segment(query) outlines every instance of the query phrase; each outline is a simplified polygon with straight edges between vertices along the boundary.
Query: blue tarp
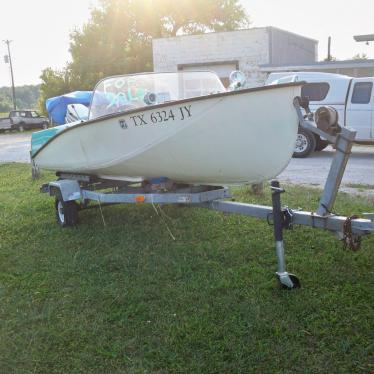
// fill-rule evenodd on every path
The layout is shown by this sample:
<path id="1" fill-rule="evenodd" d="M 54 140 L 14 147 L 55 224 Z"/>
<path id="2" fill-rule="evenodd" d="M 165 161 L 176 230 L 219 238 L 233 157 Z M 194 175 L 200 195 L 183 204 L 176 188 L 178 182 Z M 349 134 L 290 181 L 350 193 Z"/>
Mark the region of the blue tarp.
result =
<path id="1" fill-rule="evenodd" d="M 92 91 L 77 91 L 61 96 L 51 98 L 46 100 L 46 108 L 48 112 L 54 123 L 60 125 L 65 123 L 65 118 L 67 109 L 67 105 L 72 104 L 82 104 L 88 107 L 90 103 L 92 95 Z"/>

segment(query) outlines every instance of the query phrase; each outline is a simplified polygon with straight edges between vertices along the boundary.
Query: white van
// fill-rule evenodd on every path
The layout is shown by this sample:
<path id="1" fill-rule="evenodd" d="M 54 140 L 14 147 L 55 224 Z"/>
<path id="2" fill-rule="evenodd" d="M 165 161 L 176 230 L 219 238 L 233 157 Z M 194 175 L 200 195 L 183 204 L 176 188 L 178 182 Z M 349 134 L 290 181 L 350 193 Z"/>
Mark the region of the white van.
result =
<path id="1" fill-rule="evenodd" d="M 357 143 L 374 145 L 374 77 L 354 78 L 348 76 L 336 74 L 315 72 L 283 72 L 281 73 L 271 73 L 268 78 L 265 84 L 267 85 L 298 81 L 303 81 L 307 82 L 302 88 L 302 96 L 309 98 L 311 111 L 314 112 L 321 106 L 330 106 L 335 108 L 339 115 L 339 125 L 354 128 L 357 132 L 356 139 Z M 299 128 L 299 132 L 295 148 L 294 157 L 305 157 L 314 151 L 318 151 L 324 149 L 328 144 L 326 141 L 306 130 Z"/>

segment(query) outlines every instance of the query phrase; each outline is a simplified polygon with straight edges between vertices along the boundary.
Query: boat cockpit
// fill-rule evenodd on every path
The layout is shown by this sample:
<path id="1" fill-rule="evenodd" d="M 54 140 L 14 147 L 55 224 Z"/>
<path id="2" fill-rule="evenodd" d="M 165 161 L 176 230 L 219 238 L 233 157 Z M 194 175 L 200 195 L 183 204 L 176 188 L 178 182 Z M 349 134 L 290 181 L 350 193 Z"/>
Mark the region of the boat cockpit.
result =
<path id="1" fill-rule="evenodd" d="M 89 120 L 99 118 L 107 115 L 159 104 L 185 99 L 219 93 L 226 92 L 226 90 L 218 76 L 214 73 L 209 71 L 179 71 L 181 72 L 161 73 L 148 73 L 110 77 L 102 80 L 98 83 L 94 91 L 89 114 Z"/>

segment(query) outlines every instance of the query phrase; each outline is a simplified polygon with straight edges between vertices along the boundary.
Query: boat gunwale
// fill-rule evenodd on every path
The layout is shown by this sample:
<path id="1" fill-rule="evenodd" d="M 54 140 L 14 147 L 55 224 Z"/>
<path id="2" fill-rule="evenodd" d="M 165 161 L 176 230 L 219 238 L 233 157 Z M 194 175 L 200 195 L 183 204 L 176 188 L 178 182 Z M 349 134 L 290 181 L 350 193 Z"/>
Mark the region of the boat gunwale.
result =
<path id="1" fill-rule="evenodd" d="M 31 157 L 33 159 L 48 145 L 54 140 L 67 132 L 78 128 L 109 119 L 126 116 L 130 114 L 134 114 L 145 111 L 171 106 L 197 101 L 237 95 L 261 91 L 301 86 L 307 82 L 304 81 L 300 81 L 296 82 L 293 82 L 249 88 L 212 94 L 167 102 L 155 105 L 147 106 L 120 112 L 113 113 L 95 118 L 95 119 L 84 121 L 73 126 L 65 128 L 65 129 L 57 133 L 53 136 L 36 151 Z"/>

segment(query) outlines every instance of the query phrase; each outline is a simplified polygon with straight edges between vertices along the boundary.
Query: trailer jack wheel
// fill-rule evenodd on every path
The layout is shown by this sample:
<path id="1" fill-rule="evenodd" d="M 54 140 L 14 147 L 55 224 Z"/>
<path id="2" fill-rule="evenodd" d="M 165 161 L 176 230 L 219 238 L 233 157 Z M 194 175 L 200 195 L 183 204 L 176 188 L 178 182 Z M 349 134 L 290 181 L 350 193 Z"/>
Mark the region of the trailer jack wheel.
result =
<path id="1" fill-rule="evenodd" d="M 289 290 L 299 288 L 301 287 L 301 284 L 299 278 L 293 274 L 287 273 L 277 273 L 278 280 L 280 285 L 282 289 L 286 289 Z"/>
<path id="2" fill-rule="evenodd" d="M 55 203 L 56 217 L 57 222 L 60 226 L 64 227 L 68 227 L 75 226 L 78 222 L 78 206 L 75 201 L 64 201 L 60 198 L 56 197 Z"/>

